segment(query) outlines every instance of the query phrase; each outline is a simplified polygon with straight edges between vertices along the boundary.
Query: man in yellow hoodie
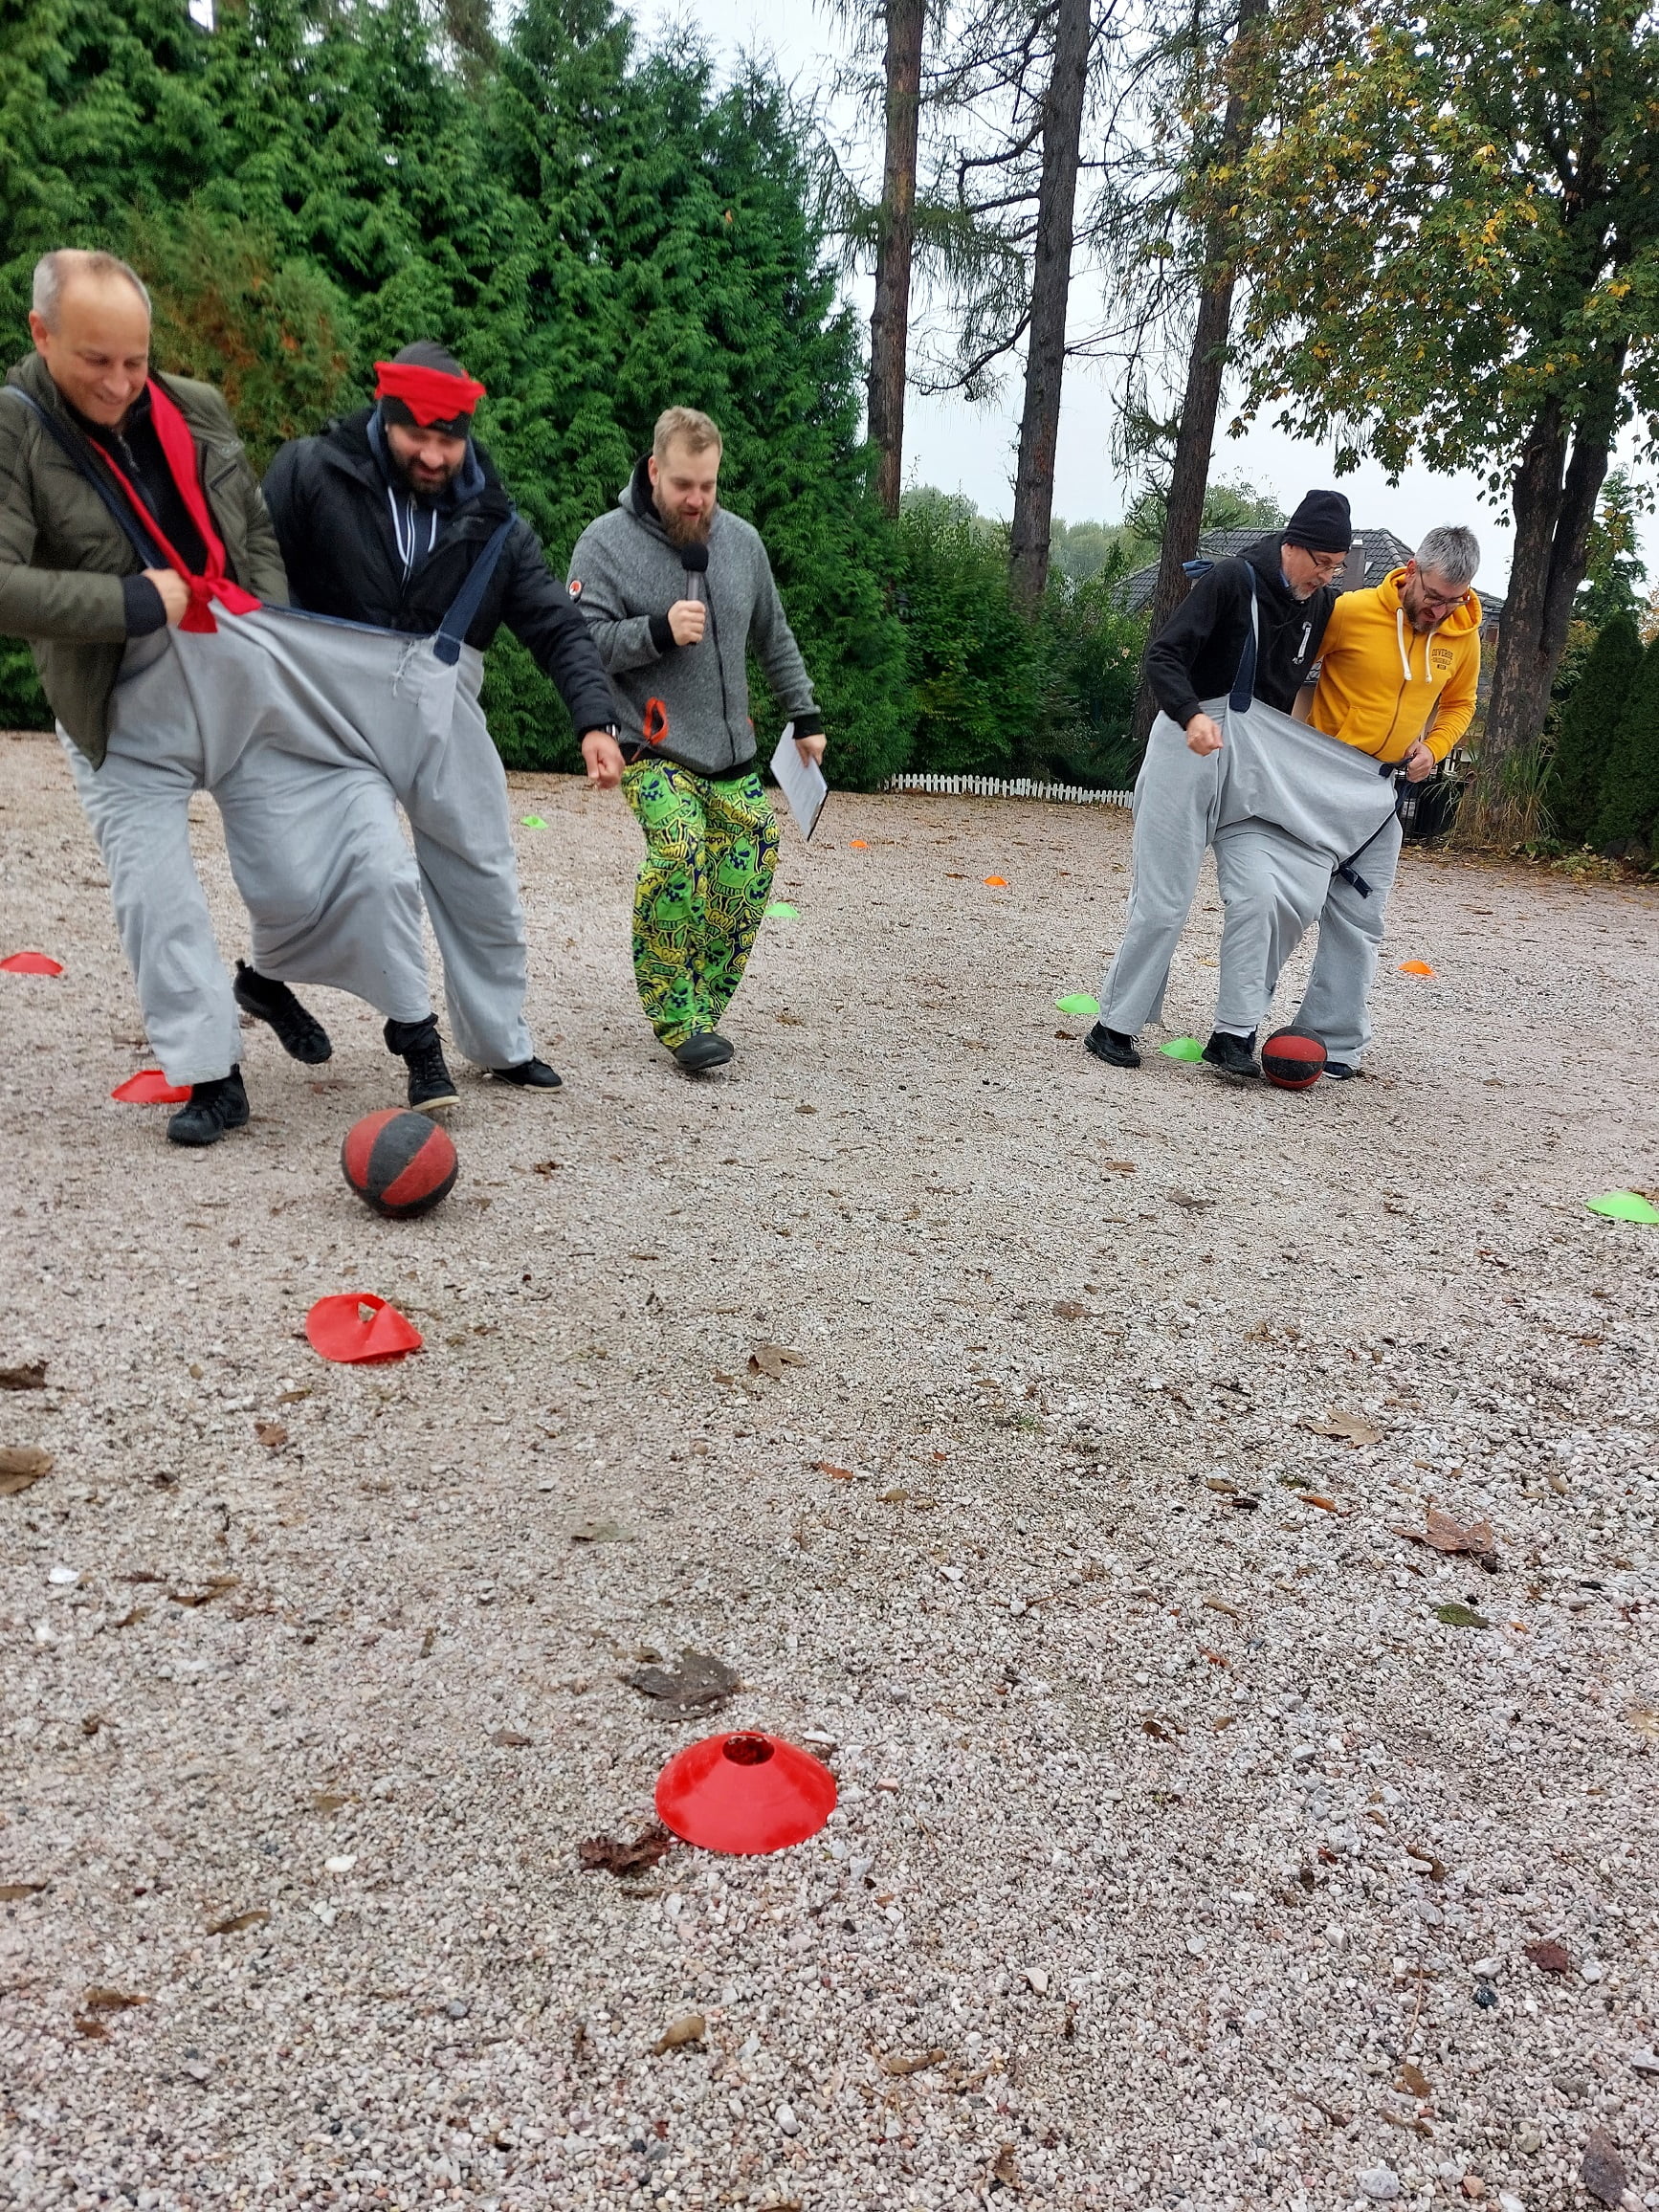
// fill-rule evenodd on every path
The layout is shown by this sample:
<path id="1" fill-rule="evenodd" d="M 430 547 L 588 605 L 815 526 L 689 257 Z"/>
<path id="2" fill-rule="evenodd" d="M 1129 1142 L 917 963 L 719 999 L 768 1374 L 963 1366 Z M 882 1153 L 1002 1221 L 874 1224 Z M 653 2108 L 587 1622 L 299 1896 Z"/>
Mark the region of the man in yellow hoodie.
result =
<path id="1" fill-rule="evenodd" d="M 1481 604 L 1470 587 L 1478 564 L 1478 541 L 1466 526 L 1441 526 L 1429 531 L 1414 558 L 1372 588 L 1342 594 L 1336 601 L 1323 637 L 1316 686 L 1297 698 L 1296 717 L 1384 763 L 1397 763 L 1410 784 L 1426 780 L 1462 739 L 1474 711 L 1480 664 Z M 1396 815 L 1354 861 L 1368 893 L 1335 874 L 1320 917 L 1318 947 L 1309 984 L 1291 1026 L 1320 1038 L 1327 1050 L 1326 1075 L 1338 1079 L 1354 1076 L 1371 1033 L 1367 1007 L 1403 838 Z"/>

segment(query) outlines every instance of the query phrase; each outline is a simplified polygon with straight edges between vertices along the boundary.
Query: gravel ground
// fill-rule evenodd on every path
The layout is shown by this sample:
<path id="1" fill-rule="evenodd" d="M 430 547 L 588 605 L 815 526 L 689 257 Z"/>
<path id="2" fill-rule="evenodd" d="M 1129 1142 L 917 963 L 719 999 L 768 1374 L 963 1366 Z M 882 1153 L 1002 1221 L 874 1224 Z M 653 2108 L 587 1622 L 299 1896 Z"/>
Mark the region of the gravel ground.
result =
<path id="1" fill-rule="evenodd" d="M 1127 887 L 1128 818 L 1113 811 L 922 798 L 837 798 L 809 855 L 794 837 L 735 1019 L 736 1066 L 695 1087 L 650 1043 L 625 964 L 634 831 L 621 806 L 563 780 L 519 779 L 536 1016 L 567 1086 L 552 1100 L 463 1083 L 456 1192 L 423 1224 L 382 1225 L 347 1196 L 335 1159 L 349 1121 L 398 1097 L 370 1015 L 318 993 L 338 1049 L 321 1077 L 249 1035 L 254 1127 L 203 1156 L 166 1147 L 160 1112 L 107 1102 L 146 1056 L 93 847 L 49 742 L 0 742 L 5 935 L 66 962 L 61 980 L 3 978 L 14 1161 L 0 1362 L 47 1361 L 46 1388 L 0 1396 L 0 1443 L 50 1449 L 52 1472 L 0 1504 L 0 2201 L 20 2206 L 777 2207 L 1449 2205 L 1656 2207 L 1654 1525 L 1659 1459 L 1653 1232 L 1587 1213 L 1590 1193 L 1659 1184 L 1654 893 L 1407 856 L 1367 1080 L 1291 1096 L 1154 1055 L 1132 1076 L 1091 1062 L 1051 1002 L 1095 983 Z M 769 1860 L 672 1853 L 630 1881 L 579 1867 L 584 1838 L 637 1835 L 671 1751 L 734 1723 L 823 1738 L 842 1801 L 821 1838 Z M 315 1296 L 345 1289 L 393 1297 L 427 1334 L 425 1353 L 392 1368 L 327 1367 L 297 1334 Z M 718 1716 L 665 1714 L 624 1677 L 690 1648 L 729 1661 L 742 1686 Z M 1220 917 L 1207 891 L 1176 977 L 1171 1011 L 1204 1033 Z M 1429 1505 L 1494 1531 L 1492 1568 L 1407 1542 Z M 229 951 L 237 916 L 210 807 L 199 846 Z M 695 2011 L 702 2038 L 653 2055 L 666 2027 Z"/>

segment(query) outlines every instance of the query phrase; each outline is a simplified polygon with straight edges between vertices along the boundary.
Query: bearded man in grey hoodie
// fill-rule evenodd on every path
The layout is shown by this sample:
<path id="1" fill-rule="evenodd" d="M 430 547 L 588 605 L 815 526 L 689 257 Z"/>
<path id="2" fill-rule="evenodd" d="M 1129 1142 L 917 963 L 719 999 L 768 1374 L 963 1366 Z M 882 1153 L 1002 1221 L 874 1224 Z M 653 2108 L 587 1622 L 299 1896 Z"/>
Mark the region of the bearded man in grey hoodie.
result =
<path id="1" fill-rule="evenodd" d="M 697 1075 L 731 1060 L 734 1049 L 718 1026 L 740 983 L 770 894 L 780 838 L 759 771 L 745 675 L 751 642 L 804 758 L 821 762 L 825 747 L 822 719 L 758 532 L 718 504 L 721 433 L 706 413 L 676 406 L 658 417 L 652 454 L 642 458 L 614 508 L 585 529 L 571 556 L 568 590 L 585 614 L 622 711 L 622 788 L 647 840 L 635 894 L 632 952 L 637 988 L 653 1031 L 686 1073 Z M 599 782 L 610 782 L 604 763 L 589 763 Z"/>

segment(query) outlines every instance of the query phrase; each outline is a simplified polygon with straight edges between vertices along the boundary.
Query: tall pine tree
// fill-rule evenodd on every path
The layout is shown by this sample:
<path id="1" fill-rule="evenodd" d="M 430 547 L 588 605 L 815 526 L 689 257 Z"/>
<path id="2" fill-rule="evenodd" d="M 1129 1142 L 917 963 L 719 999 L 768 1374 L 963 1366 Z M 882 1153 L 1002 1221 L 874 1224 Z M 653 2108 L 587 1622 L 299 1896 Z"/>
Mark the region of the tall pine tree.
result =
<path id="1" fill-rule="evenodd" d="M 1604 624 L 1561 711 L 1560 728 L 1542 795 L 1558 836 L 1576 847 L 1585 842 L 1599 812 L 1604 776 L 1632 680 L 1644 655 L 1634 619 L 1627 613 L 1617 614 Z"/>

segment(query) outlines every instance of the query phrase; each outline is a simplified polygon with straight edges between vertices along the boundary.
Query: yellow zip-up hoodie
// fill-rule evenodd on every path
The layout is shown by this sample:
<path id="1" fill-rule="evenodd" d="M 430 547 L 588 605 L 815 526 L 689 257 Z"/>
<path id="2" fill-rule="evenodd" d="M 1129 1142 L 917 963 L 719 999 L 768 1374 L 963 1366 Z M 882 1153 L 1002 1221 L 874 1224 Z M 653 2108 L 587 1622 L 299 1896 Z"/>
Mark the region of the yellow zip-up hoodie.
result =
<path id="1" fill-rule="evenodd" d="M 1463 736 L 1474 713 L 1480 662 L 1481 607 L 1473 592 L 1426 634 L 1414 630 L 1398 596 L 1404 568 L 1390 572 L 1378 586 L 1337 597 L 1321 642 L 1319 677 L 1308 718 L 1314 726 L 1385 763 L 1402 759 L 1421 736 L 1437 761 L 1445 759 Z"/>

